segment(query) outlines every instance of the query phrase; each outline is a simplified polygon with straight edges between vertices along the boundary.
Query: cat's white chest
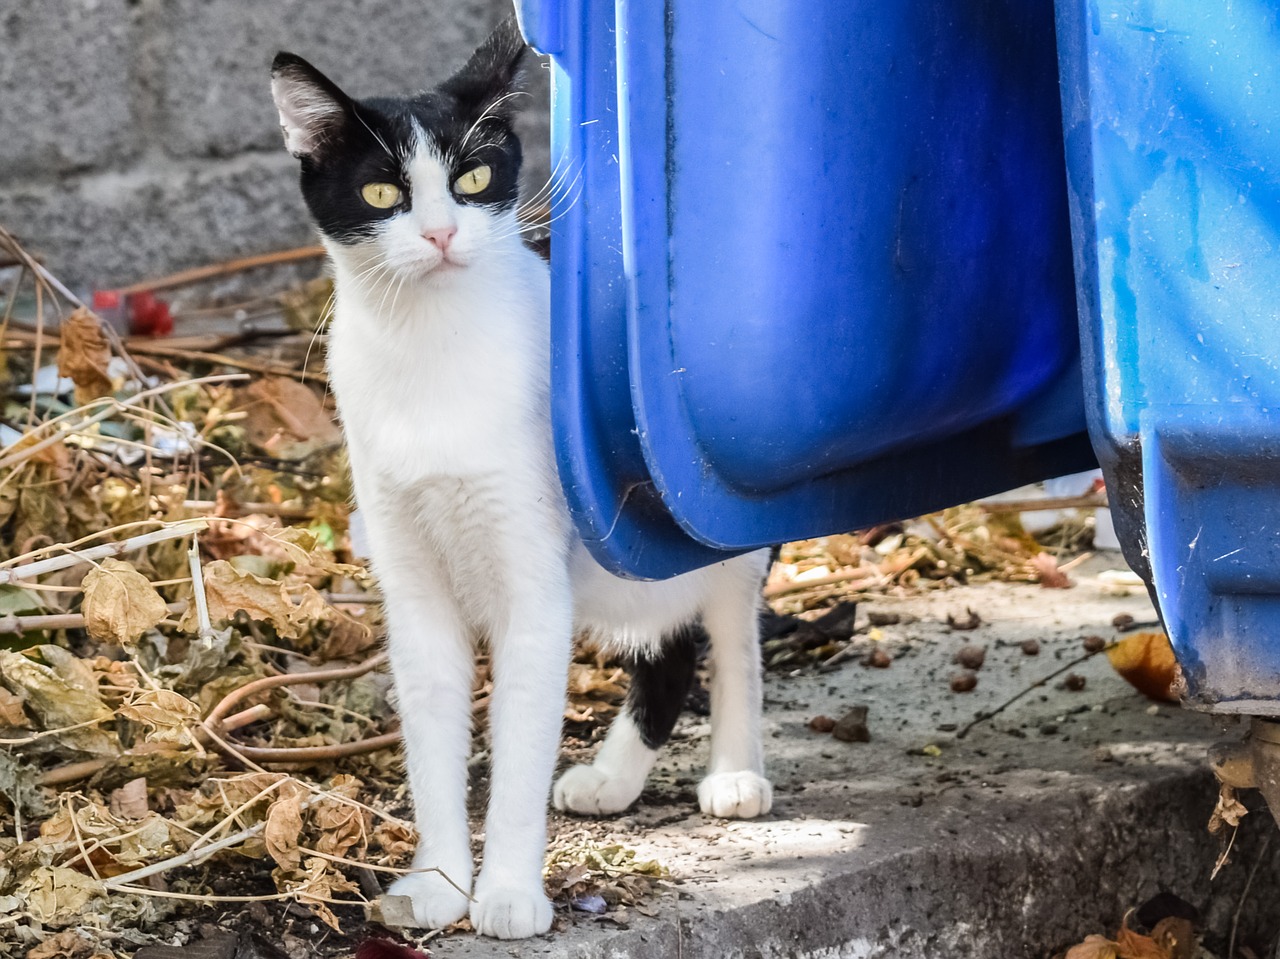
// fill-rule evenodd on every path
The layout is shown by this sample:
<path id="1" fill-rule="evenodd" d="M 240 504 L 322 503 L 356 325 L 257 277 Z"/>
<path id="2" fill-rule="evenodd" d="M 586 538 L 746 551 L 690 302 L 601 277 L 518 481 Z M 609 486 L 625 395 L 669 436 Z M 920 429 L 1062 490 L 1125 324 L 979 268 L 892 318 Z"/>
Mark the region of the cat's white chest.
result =
<path id="1" fill-rule="evenodd" d="M 539 350 L 529 345 L 534 336 L 512 319 L 482 313 L 479 318 L 426 312 L 389 331 L 377 328 L 355 307 L 337 316 L 330 344 L 329 372 L 356 467 L 401 488 L 439 477 L 468 477 L 531 467 L 545 441 L 545 415 L 538 415 L 535 406 L 543 401 L 545 377 L 537 367 Z"/>

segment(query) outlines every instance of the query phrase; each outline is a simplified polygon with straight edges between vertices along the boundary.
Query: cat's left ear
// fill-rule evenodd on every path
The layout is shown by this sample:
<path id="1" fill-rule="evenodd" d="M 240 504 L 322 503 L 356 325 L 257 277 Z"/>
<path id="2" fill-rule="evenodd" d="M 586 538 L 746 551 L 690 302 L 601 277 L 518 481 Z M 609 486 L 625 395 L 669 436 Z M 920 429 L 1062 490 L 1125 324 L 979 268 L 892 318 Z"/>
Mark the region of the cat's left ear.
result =
<path id="1" fill-rule="evenodd" d="M 464 67 L 442 85 L 441 89 L 471 108 L 503 115 L 513 113 L 510 94 L 518 89 L 521 62 L 528 48 L 513 14 L 502 21 L 472 55 Z"/>
<path id="2" fill-rule="evenodd" d="M 331 81 L 304 59 L 291 53 L 279 52 L 273 61 L 271 87 L 287 149 L 295 158 L 314 157 L 326 143 L 336 138 L 352 115 L 353 102 Z"/>

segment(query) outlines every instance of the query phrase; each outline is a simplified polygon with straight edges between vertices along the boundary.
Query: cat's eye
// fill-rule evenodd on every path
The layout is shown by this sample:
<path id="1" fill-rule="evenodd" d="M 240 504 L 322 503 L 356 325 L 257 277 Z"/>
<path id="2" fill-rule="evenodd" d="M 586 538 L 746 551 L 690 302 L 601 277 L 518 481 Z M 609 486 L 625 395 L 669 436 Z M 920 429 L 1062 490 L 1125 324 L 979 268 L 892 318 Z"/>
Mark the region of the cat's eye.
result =
<path id="1" fill-rule="evenodd" d="M 491 178 L 491 169 L 486 165 L 481 165 L 470 170 L 460 176 L 454 183 L 455 191 L 463 195 L 472 195 L 480 193 L 489 186 Z"/>
<path id="2" fill-rule="evenodd" d="M 365 202 L 376 209 L 388 209 L 394 206 L 400 201 L 402 191 L 396 186 L 389 183 L 375 183 L 367 183 L 362 187 L 361 194 Z"/>

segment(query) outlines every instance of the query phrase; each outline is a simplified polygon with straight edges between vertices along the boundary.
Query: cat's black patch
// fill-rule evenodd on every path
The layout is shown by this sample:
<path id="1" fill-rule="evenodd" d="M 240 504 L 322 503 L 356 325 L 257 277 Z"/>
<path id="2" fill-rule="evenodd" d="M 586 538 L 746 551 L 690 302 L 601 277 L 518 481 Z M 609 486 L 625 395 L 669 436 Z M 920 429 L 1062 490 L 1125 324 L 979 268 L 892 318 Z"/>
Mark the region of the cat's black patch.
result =
<path id="1" fill-rule="evenodd" d="M 692 688 L 698 651 L 698 641 L 703 632 L 699 627 L 691 625 L 681 628 L 665 639 L 660 648 L 653 656 L 635 656 L 629 664 L 631 676 L 626 705 L 628 713 L 636 725 L 644 744 L 651 749 L 657 749 L 668 740 Z"/>
<path id="2" fill-rule="evenodd" d="M 461 70 L 434 90 L 409 97 L 354 100 L 302 58 L 281 51 L 273 61 L 272 76 L 286 78 L 338 107 L 320 121 L 324 128 L 314 151 L 300 157 L 303 198 L 322 233 L 338 242 L 351 244 L 374 236 L 381 222 L 408 209 L 413 203 L 407 167 L 423 136 L 449 169 L 451 182 L 475 167 L 487 164 L 492 172 L 488 187 L 476 195 L 455 194 L 455 202 L 509 210 L 517 201 L 522 148 L 511 124 L 519 67 L 526 49 L 513 17 L 501 23 Z M 401 190 L 402 202 L 388 209 L 378 209 L 365 202 L 360 192 L 366 183 L 392 183 Z"/>

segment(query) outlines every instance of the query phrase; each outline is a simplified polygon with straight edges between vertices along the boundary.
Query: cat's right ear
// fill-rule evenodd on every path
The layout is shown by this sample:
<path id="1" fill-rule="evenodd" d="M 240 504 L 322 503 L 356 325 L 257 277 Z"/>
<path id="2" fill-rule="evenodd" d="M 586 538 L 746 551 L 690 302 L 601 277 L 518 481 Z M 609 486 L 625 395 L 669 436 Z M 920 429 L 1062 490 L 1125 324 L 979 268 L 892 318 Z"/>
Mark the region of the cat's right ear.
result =
<path id="1" fill-rule="evenodd" d="M 314 157 L 337 135 L 352 115 L 352 102 L 336 85 L 305 60 L 291 53 L 279 52 L 273 60 L 271 87 L 287 149 L 295 158 Z"/>

